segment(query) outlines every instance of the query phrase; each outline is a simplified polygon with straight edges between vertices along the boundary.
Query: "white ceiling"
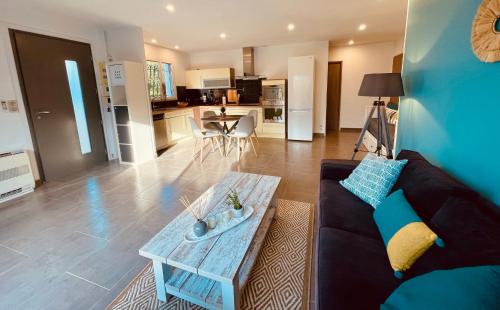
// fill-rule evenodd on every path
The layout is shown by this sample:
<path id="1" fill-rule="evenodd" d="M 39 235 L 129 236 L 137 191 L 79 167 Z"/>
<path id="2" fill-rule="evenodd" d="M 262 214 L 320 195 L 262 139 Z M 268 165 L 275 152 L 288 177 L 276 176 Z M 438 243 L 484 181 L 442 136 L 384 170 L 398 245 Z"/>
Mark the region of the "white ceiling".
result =
<path id="1" fill-rule="evenodd" d="M 196 51 L 239 48 L 245 46 L 259 46 L 310 41 L 328 40 L 335 44 L 344 44 L 352 39 L 359 43 L 373 42 L 400 39 L 404 32 L 406 16 L 407 0 L 220 0 L 0 0 L 10 1 L 17 6 L 49 9 L 79 19 L 97 24 L 103 27 L 109 27 L 121 25 L 135 25 L 143 28 L 146 40 L 157 39 L 158 44 L 171 48 L 178 44 L 183 51 Z M 175 5 L 175 13 L 170 13 L 164 8 L 168 4 Z M 363 22 L 369 27 L 361 33 L 356 29 Z M 289 23 L 295 23 L 295 29 L 292 33 L 286 29 Z M 218 37 L 221 32 L 227 33 L 227 37 L 224 41 Z"/>

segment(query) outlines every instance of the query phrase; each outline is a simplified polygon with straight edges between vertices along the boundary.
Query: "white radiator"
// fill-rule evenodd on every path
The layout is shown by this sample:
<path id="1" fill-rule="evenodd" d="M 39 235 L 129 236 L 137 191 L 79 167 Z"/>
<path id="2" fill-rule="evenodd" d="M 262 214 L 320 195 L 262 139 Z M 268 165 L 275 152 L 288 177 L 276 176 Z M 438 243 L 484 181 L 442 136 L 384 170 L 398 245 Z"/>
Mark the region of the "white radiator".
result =
<path id="1" fill-rule="evenodd" d="M 28 155 L 24 152 L 20 152 L 16 153 L 10 153 L 0 154 L 0 203 L 25 194 L 31 192 L 33 192 L 35 185 L 34 179 L 30 165 Z"/>

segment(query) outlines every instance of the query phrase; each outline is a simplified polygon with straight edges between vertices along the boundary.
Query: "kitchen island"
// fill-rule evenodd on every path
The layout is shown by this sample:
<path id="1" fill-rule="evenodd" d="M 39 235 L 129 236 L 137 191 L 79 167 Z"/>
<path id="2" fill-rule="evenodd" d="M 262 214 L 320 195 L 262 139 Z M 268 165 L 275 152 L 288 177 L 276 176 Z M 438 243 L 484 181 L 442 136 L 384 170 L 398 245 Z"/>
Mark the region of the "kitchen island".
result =
<path id="1" fill-rule="evenodd" d="M 201 128 L 201 118 L 205 111 L 215 111 L 218 115 L 223 105 L 198 105 L 200 106 L 176 107 L 170 107 L 152 110 L 155 130 L 156 149 L 160 150 L 170 146 L 185 138 L 191 137 L 192 133 L 188 118 L 192 116 Z M 266 123 L 263 119 L 263 109 L 261 105 L 257 103 L 255 104 L 226 104 L 226 113 L 230 115 L 247 115 L 252 110 L 258 110 L 258 116 L 256 132 L 258 137 L 277 138 L 285 139 L 285 124 L 275 123 Z M 164 119 L 160 119 L 162 115 Z"/>

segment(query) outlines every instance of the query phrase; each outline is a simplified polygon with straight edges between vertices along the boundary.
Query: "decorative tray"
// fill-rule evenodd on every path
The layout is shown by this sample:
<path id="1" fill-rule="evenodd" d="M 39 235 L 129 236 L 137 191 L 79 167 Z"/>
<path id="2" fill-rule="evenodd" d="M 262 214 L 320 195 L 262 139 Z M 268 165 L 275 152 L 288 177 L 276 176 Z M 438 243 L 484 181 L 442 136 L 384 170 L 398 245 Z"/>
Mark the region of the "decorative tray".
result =
<path id="1" fill-rule="evenodd" d="M 242 223 L 250 217 L 253 213 L 254 209 L 251 207 L 245 207 L 243 216 L 239 218 L 231 217 L 230 221 L 224 222 L 222 213 L 215 215 L 217 224 L 214 229 L 209 229 L 205 235 L 198 237 L 195 235 L 192 229 L 185 233 L 184 240 L 188 242 L 198 242 L 204 240 L 206 240 L 219 235 L 233 228 Z"/>

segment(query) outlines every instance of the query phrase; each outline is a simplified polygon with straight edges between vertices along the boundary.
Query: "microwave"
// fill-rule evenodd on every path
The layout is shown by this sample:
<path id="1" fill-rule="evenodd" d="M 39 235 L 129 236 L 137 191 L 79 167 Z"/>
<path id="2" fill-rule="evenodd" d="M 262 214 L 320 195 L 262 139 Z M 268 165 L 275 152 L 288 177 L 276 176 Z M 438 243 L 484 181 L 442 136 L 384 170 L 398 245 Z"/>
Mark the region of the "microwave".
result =
<path id="1" fill-rule="evenodd" d="M 267 106 L 285 106 L 286 98 L 286 80 L 262 80 L 262 105 Z"/>

